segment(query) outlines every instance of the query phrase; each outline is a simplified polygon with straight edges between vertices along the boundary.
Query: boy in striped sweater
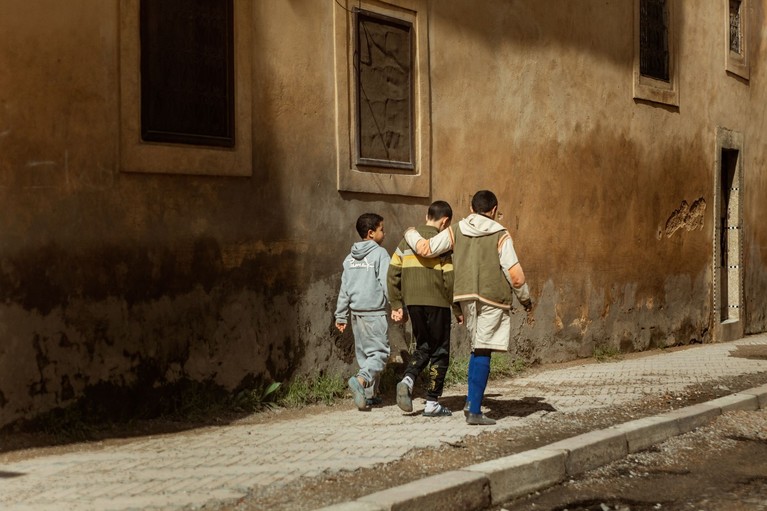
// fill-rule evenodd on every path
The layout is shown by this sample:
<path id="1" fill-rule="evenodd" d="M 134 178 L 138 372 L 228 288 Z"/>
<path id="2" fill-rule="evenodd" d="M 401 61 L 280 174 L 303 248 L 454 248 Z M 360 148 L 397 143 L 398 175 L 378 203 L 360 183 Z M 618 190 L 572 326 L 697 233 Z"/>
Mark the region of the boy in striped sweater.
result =
<path id="1" fill-rule="evenodd" d="M 467 423 L 473 425 L 494 425 L 496 420 L 486 417 L 480 410 L 490 371 L 491 353 L 508 351 L 511 332 L 510 310 L 514 295 L 530 315 L 533 306 L 525 276 L 516 254 L 512 240 L 507 230 L 495 220 L 498 214 L 498 200 L 494 193 L 488 190 L 481 190 L 471 198 L 471 215 L 460 221 L 456 227 L 426 239 L 414 228 L 407 229 L 404 240 L 421 257 L 436 257 L 451 250 L 456 266 L 455 286 L 453 300 L 460 303 L 471 339 L 472 350 L 468 370 L 468 394 L 464 411 Z"/>
<path id="2" fill-rule="evenodd" d="M 429 417 L 451 416 L 452 412 L 438 402 L 443 390 L 445 376 L 449 365 L 451 324 L 451 308 L 460 323 L 463 319 L 459 307 L 453 304 L 453 268 L 450 252 L 437 258 L 423 258 L 414 253 L 403 238 L 393 255 L 389 266 L 387 280 L 392 319 L 397 322 L 405 319 L 405 306 L 412 325 L 412 329 L 416 342 L 416 349 L 409 362 L 402 379 L 397 386 L 397 404 L 403 411 L 413 412 L 412 397 L 414 384 L 419 374 L 430 364 L 426 405 L 422 415 Z M 429 206 L 425 224 L 417 229 L 420 235 L 428 239 L 449 227 L 453 214 L 450 205 L 444 201 L 436 201 Z"/>

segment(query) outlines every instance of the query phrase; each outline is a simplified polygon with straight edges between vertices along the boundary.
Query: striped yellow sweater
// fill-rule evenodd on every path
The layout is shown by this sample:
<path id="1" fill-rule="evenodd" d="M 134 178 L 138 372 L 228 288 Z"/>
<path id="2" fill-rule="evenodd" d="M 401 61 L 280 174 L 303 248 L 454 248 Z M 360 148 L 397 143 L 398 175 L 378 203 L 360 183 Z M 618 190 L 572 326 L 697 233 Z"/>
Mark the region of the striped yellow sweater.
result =
<path id="1" fill-rule="evenodd" d="M 397 309 L 410 305 L 424 305 L 442 307 L 453 307 L 454 313 L 459 313 L 460 309 L 453 302 L 453 286 L 454 278 L 452 258 L 450 253 L 434 258 L 424 258 L 414 253 L 403 238 L 391 258 L 387 276 L 387 282 L 391 309 Z M 438 233 L 438 228 L 425 225 L 417 229 L 420 235 L 427 239 L 432 237 Z"/>

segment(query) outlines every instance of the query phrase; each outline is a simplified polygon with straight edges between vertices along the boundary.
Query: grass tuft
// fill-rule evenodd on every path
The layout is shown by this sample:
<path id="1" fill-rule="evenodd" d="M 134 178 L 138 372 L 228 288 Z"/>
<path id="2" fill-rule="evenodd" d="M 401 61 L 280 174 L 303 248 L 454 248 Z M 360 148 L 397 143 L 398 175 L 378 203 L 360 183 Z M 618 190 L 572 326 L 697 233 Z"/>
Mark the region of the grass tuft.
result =
<path id="1" fill-rule="evenodd" d="M 301 376 L 286 384 L 282 393 L 279 399 L 279 404 L 286 407 L 295 408 L 305 406 L 309 404 L 322 403 L 328 405 L 334 404 L 339 399 L 343 398 L 346 393 L 346 383 L 340 375 L 328 375 L 320 373 L 312 376 Z"/>
<path id="2" fill-rule="evenodd" d="M 617 348 L 607 345 L 600 346 L 595 346 L 593 353 L 593 358 L 598 362 L 605 362 L 616 359 L 620 360 L 621 356 L 620 352 Z"/>
<path id="3" fill-rule="evenodd" d="M 491 356 L 490 363 L 490 379 L 495 379 L 513 376 L 523 372 L 526 368 L 526 363 L 521 359 L 516 359 L 507 353 L 495 353 Z M 468 381 L 468 374 L 469 356 L 451 357 L 444 384 L 448 387 L 460 384 L 466 384 Z"/>
<path id="4" fill-rule="evenodd" d="M 274 409 L 277 405 L 275 399 L 278 390 L 281 386 L 281 382 L 274 382 L 266 386 L 260 385 L 255 388 L 242 390 L 234 398 L 233 403 L 236 408 L 250 412 L 259 411 L 269 409 Z"/>

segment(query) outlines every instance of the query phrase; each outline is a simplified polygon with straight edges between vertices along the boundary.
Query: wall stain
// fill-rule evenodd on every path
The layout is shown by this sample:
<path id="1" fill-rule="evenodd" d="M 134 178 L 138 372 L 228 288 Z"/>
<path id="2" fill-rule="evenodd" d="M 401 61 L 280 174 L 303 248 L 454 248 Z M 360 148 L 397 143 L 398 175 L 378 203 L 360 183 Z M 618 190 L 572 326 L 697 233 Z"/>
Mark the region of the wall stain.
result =
<path id="1" fill-rule="evenodd" d="M 48 392 L 47 385 L 47 379 L 44 374 L 45 370 L 51 362 L 48 357 L 47 352 L 44 345 L 46 341 L 39 335 L 35 333 L 32 343 L 35 353 L 36 363 L 40 378 L 29 387 L 29 392 L 30 396 L 46 394 Z"/>

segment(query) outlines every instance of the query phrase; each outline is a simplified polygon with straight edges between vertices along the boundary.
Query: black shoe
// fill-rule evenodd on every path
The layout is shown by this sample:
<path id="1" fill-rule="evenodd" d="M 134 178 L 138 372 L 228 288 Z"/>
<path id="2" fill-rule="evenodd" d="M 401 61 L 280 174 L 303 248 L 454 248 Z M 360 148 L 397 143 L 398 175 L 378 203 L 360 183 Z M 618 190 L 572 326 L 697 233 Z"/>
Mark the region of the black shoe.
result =
<path id="1" fill-rule="evenodd" d="M 366 398 L 366 403 L 367 407 L 378 406 L 382 404 L 382 398 L 378 396 L 375 396 L 371 398 Z"/>
<path id="2" fill-rule="evenodd" d="M 410 387 L 404 381 L 400 381 L 396 387 L 396 400 L 397 404 L 403 411 L 408 412 L 412 412 L 413 410 L 411 391 Z"/>
<path id="3" fill-rule="evenodd" d="M 435 409 L 429 412 L 423 411 L 422 415 L 426 417 L 436 417 L 451 416 L 452 414 L 451 410 L 444 406 L 438 405 Z"/>
<path id="4" fill-rule="evenodd" d="M 468 413 L 466 420 L 467 424 L 472 425 L 495 425 L 496 421 L 486 416 L 482 413 L 476 414 Z"/>

